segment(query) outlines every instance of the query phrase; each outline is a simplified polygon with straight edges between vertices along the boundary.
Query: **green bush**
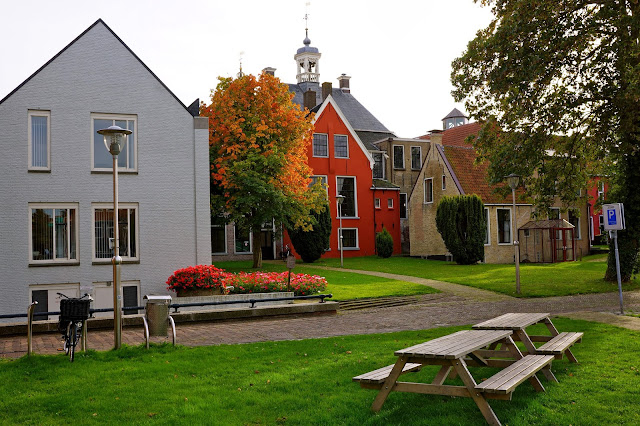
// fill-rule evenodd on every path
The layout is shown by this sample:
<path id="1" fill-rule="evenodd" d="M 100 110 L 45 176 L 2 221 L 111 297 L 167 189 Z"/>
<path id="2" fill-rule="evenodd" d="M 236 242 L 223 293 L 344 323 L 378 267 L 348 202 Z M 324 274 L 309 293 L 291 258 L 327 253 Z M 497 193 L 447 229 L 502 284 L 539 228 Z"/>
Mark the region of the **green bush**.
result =
<path id="1" fill-rule="evenodd" d="M 328 202 L 322 212 L 313 214 L 313 230 L 304 232 L 302 229 L 287 229 L 288 234 L 295 249 L 305 263 L 311 263 L 320 258 L 328 247 L 332 228 L 330 212 Z"/>
<path id="2" fill-rule="evenodd" d="M 486 222 L 484 214 L 484 206 L 480 198 L 474 194 L 449 197 L 444 195 L 438 205 L 436 215 L 436 225 L 448 250 L 458 264 L 473 264 L 484 259 L 484 243 L 486 235 Z"/>
<path id="3" fill-rule="evenodd" d="M 377 255 L 383 258 L 388 258 L 393 254 L 393 250 L 394 242 L 392 237 L 390 233 L 383 227 L 382 232 L 377 233 L 375 238 L 376 248 Z"/>

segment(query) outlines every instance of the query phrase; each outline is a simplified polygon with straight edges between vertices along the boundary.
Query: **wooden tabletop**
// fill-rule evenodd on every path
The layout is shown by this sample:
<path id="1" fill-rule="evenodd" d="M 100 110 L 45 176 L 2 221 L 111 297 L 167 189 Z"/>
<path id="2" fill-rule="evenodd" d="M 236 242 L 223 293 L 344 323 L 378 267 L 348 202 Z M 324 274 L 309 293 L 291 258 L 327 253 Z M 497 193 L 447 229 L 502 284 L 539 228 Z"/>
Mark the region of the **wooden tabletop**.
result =
<path id="1" fill-rule="evenodd" d="M 464 330 L 401 350 L 395 352 L 395 356 L 408 356 L 414 358 L 427 358 L 456 359 L 461 358 L 472 352 L 485 347 L 497 341 L 511 336 L 512 330 Z"/>
<path id="2" fill-rule="evenodd" d="M 480 330 L 521 330 L 529 326 L 537 323 L 549 317 L 550 313 L 508 313 L 489 320 L 472 326 L 473 329 Z"/>

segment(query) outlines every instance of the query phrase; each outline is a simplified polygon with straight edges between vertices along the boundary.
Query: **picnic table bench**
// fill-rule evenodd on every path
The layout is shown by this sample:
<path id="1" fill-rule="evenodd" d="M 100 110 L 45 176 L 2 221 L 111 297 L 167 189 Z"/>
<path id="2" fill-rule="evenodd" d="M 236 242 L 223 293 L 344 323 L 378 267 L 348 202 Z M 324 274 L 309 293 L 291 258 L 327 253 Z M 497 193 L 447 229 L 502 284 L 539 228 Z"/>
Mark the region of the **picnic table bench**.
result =
<path id="1" fill-rule="evenodd" d="M 567 332 L 559 333 L 549 317 L 550 313 L 508 313 L 489 320 L 472 326 L 473 329 L 484 330 L 511 330 L 515 333 L 514 340 L 521 340 L 527 351 L 522 353 L 549 355 L 553 355 L 556 359 L 562 359 L 564 353 L 571 362 L 578 363 L 577 359 L 573 354 L 570 349 L 574 344 L 580 342 L 583 336 L 583 332 Z M 538 335 L 528 335 L 525 328 L 538 323 L 544 323 L 551 334 L 550 336 Z M 536 347 L 533 342 L 544 342 L 541 346 Z"/>
<path id="2" fill-rule="evenodd" d="M 524 357 L 512 339 L 513 330 L 464 330 L 394 352 L 398 358 L 396 363 L 353 378 L 362 388 L 380 389 L 370 409 L 376 412 L 380 410 L 391 391 L 443 395 L 472 398 L 489 424 L 499 426 L 500 422 L 486 399 L 503 399 L 510 400 L 512 393 L 518 385 L 528 380 L 536 391 L 543 392 L 544 388 L 536 376 L 537 372 L 541 370 L 551 373 L 550 365 L 555 356 L 531 354 Z M 419 370 L 426 365 L 441 366 L 431 383 L 402 382 L 398 380 L 401 375 Z M 505 368 L 493 376 L 478 384 L 470 373 L 467 366 L 487 366 Z M 445 379 L 458 375 L 464 385 L 444 385 Z M 503 345 L 500 350 L 495 349 L 499 344 Z"/>

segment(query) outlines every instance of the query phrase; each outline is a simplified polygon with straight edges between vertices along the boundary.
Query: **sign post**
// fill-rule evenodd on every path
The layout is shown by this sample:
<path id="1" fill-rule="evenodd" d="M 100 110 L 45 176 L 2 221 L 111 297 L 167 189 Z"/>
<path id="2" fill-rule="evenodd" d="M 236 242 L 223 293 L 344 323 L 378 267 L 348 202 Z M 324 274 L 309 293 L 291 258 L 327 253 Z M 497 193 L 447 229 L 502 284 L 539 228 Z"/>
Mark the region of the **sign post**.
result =
<path id="1" fill-rule="evenodd" d="M 294 267 L 295 267 L 296 261 L 295 257 L 293 255 L 289 254 L 286 259 L 287 266 L 288 270 L 288 279 L 287 290 L 290 291 L 291 289 L 290 285 L 291 279 L 291 272 Z"/>
<path id="2" fill-rule="evenodd" d="M 614 240 L 615 257 L 617 280 L 619 292 L 620 309 L 620 313 L 624 315 L 623 302 L 623 295 L 622 291 L 621 278 L 617 237 L 617 230 L 625 230 L 624 211 L 624 207 L 622 203 L 615 203 L 611 204 L 603 204 L 603 213 L 605 218 L 604 225 L 604 229 L 609 231 L 609 236 Z"/>

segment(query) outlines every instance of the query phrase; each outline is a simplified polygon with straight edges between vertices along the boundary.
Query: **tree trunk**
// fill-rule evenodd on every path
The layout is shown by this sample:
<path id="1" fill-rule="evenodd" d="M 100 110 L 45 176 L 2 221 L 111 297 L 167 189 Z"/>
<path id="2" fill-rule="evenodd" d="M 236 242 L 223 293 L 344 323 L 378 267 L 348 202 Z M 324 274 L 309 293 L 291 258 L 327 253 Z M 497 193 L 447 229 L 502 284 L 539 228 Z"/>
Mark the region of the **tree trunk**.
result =
<path id="1" fill-rule="evenodd" d="M 252 267 L 257 269 L 262 268 L 262 233 L 260 229 L 252 231 L 253 259 L 253 265 Z"/>

